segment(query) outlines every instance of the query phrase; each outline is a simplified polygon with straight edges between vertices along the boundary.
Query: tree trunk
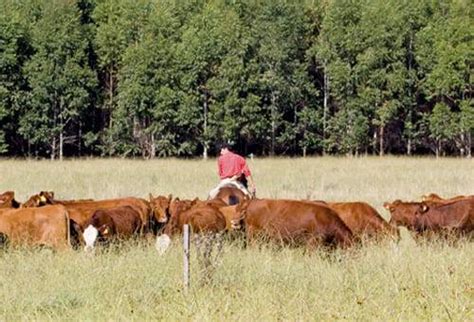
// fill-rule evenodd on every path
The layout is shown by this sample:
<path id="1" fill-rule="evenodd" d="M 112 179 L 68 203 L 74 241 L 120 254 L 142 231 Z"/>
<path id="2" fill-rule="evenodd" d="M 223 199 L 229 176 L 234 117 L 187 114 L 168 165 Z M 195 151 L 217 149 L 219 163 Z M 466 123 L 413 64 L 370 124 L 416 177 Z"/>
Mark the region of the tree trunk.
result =
<path id="1" fill-rule="evenodd" d="M 305 145 L 303 148 L 303 156 L 305 159 L 307 152 L 307 148 Z"/>
<path id="2" fill-rule="evenodd" d="M 471 132 L 467 132 L 467 156 L 469 159 L 472 158 L 472 139 Z"/>
<path id="3" fill-rule="evenodd" d="M 271 148 L 270 155 L 273 156 L 274 156 L 275 152 L 275 147 L 276 129 L 276 123 L 275 118 L 276 120 L 276 116 L 275 109 L 276 111 L 275 102 L 276 100 L 274 92 L 272 92 L 271 104 L 271 132 L 272 130 L 271 139 Z"/>
<path id="4" fill-rule="evenodd" d="M 64 136 L 62 128 L 59 135 L 59 160 L 62 161 L 63 161 L 63 152 Z"/>
<path id="5" fill-rule="evenodd" d="M 60 103 L 59 123 L 59 160 L 62 161 L 63 159 L 63 155 L 64 137 L 64 123 L 62 111 L 64 106 L 63 102 L 63 98 L 61 98 Z"/>
<path id="6" fill-rule="evenodd" d="M 384 154 L 384 127 L 382 124 L 379 128 L 379 156 L 383 156 Z"/>
<path id="7" fill-rule="evenodd" d="M 52 162 L 55 158 L 56 146 L 56 137 L 53 137 L 51 147 L 51 155 L 50 155 Z"/>
<path id="8" fill-rule="evenodd" d="M 109 116 L 108 124 L 109 122 L 109 128 L 113 127 L 112 126 L 112 118 L 111 116 L 114 98 L 114 77 L 113 79 L 114 69 L 112 64 L 110 67 L 109 65 L 109 104 L 108 109 L 109 113 L 108 118 Z"/>
<path id="9" fill-rule="evenodd" d="M 377 153 L 377 148 L 378 134 L 376 130 L 374 130 L 372 142 L 372 146 L 373 150 L 372 155 L 376 155 Z"/>
<path id="10" fill-rule="evenodd" d="M 82 154 L 82 123 L 83 122 L 79 121 L 78 138 L 78 156 L 81 156 Z"/>
<path id="11" fill-rule="evenodd" d="M 410 75 L 409 83 L 408 88 L 408 96 L 410 100 L 409 110 L 408 114 L 408 118 L 411 126 L 412 122 L 412 111 L 413 107 L 412 88 L 412 83 L 411 76 L 413 52 L 412 48 L 413 44 L 413 35 L 414 34 L 410 33 L 409 45 L 408 58 L 408 75 Z M 409 137 L 407 141 L 407 155 L 410 156 L 412 151 L 412 134 L 410 129 Z"/>
<path id="12" fill-rule="evenodd" d="M 467 139 L 468 143 L 467 148 L 468 146 L 467 153 L 467 157 L 470 158 L 472 157 L 472 137 L 471 132 L 468 132 L 467 135 Z"/>
<path id="13" fill-rule="evenodd" d="M 323 70 L 324 76 L 324 82 L 323 89 L 324 93 L 323 108 L 323 139 L 326 139 L 327 125 L 328 104 L 329 92 L 329 78 L 326 71 L 326 63 L 325 61 Z M 323 150 L 323 155 L 327 154 L 326 147 L 324 145 Z"/>
<path id="14" fill-rule="evenodd" d="M 203 159 L 207 159 L 208 157 L 208 150 L 207 131 L 207 127 L 208 109 L 207 94 L 205 91 L 204 98 L 204 104 L 203 108 L 204 112 L 204 126 L 203 131 L 204 135 L 203 154 Z"/>
<path id="15" fill-rule="evenodd" d="M 460 156 L 461 158 L 464 157 L 465 152 L 465 148 L 466 144 L 465 145 L 466 138 L 465 140 L 465 135 L 466 134 L 462 133 L 460 135 L 460 142 L 459 146 Z"/>
<path id="16" fill-rule="evenodd" d="M 155 158 L 156 154 L 156 150 L 154 134 L 152 133 L 150 133 L 150 159 L 151 159 Z"/>

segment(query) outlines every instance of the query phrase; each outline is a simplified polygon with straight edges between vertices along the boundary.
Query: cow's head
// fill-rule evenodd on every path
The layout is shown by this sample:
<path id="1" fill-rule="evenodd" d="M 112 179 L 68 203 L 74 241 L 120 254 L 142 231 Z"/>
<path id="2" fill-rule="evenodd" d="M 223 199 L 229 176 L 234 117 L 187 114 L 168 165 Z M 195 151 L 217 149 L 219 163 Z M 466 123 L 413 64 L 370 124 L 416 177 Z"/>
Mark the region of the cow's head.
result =
<path id="1" fill-rule="evenodd" d="M 20 203 L 15 200 L 14 197 L 14 192 L 12 191 L 7 191 L 1 194 L 0 195 L 0 208 L 18 208 L 20 207 Z"/>
<path id="2" fill-rule="evenodd" d="M 183 212 L 189 209 L 194 206 L 200 202 L 198 198 L 191 200 L 180 200 L 179 198 L 175 198 L 175 199 L 171 201 L 169 209 L 170 218 L 173 218 L 178 216 Z"/>
<path id="3" fill-rule="evenodd" d="M 39 207 L 45 204 L 46 203 L 42 203 L 40 196 L 36 194 L 36 195 L 31 196 L 27 201 L 22 204 L 23 209 L 24 208 Z"/>
<path id="4" fill-rule="evenodd" d="M 54 192 L 52 191 L 41 191 L 39 194 L 39 196 L 41 200 L 42 203 L 47 204 L 54 204 Z"/>
<path id="5" fill-rule="evenodd" d="M 169 235 L 167 236 L 171 236 L 176 232 L 180 231 L 181 227 L 180 226 L 180 222 L 181 214 L 195 205 L 201 202 L 197 199 L 191 200 L 181 200 L 178 198 L 176 198 L 171 201 L 169 208 L 169 219 L 167 223 L 164 228 L 163 233 Z"/>
<path id="6" fill-rule="evenodd" d="M 241 203 L 236 206 L 236 208 L 235 212 L 232 217 L 231 222 L 232 229 L 240 229 L 241 227 L 241 222 L 243 221 L 247 214 L 247 209 L 252 199 L 248 198 L 245 198 Z"/>
<path id="7" fill-rule="evenodd" d="M 55 204 L 54 197 L 54 192 L 50 191 L 42 191 L 38 194 L 36 194 L 30 197 L 22 206 L 22 207 L 26 208 L 35 207 L 39 207 L 47 205 Z"/>
<path id="8" fill-rule="evenodd" d="M 99 236 L 105 238 L 105 239 L 111 237 L 109 236 L 113 236 L 115 234 L 115 230 L 114 227 L 108 224 L 101 225 L 98 229 Z"/>
<path id="9" fill-rule="evenodd" d="M 171 193 L 168 197 L 164 196 L 161 196 L 153 197 L 151 193 L 149 195 L 149 201 L 153 216 L 158 223 L 165 223 L 168 221 L 170 204 L 171 204 L 172 197 Z"/>
<path id="10" fill-rule="evenodd" d="M 387 202 L 384 203 L 384 207 L 390 212 L 391 216 L 390 223 L 391 225 L 404 226 L 408 228 L 414 228 L 416 225 L 416 217 L 420 210 L 420 203 L 416 202 L 403 202 L 399 200 L 395 200 L 393 203 Z"/>

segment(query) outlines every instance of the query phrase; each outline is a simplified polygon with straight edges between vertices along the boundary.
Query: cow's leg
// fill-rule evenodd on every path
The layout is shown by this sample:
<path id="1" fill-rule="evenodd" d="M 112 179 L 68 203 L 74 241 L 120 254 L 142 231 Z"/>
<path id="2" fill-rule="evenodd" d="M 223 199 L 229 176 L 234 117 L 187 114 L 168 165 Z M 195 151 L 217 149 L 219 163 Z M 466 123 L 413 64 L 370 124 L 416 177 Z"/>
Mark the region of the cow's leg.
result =
<path id="1" fill-rule="evenodd" d="M 86 245 L 84 249 L 86 251 L 92 251 L 94 248 L 94 244 L 97 239 L 99 231 L 98 233 L 98 229 L 91 225 L 90 225 L 84 230 L 83 237 L 86 244 Z"/>
<path id="2" fill-rule="evenodd" d="M 0 247 L 4 247 L 8 245 L 9 241 L 9 239 L 7 235 L 3 233 L 0 233 Z"/>

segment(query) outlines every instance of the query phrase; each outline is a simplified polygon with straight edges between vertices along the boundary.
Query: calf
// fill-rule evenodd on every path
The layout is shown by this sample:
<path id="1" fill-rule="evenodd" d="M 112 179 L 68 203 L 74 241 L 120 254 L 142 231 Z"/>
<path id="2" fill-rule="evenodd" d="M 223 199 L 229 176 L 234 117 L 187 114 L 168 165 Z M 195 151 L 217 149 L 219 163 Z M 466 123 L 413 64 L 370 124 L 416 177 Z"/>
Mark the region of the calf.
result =
<path id="1" fill-rule="evenodd" d="M 140 214 L 137 210 L 130 206 L 121 206 L 116 208 L 96 210 L 88 222 L 87 227 L 84 231 L 83 236 L 85 243 L 86 243 L 85 250 L 88 251 L 92 250 L 97 239 L 101 239 L 103 241 L 109 240 L 114 238 L 123 239 L 129 238 L 138 233 L 142 225 L 142 222 Z"/>

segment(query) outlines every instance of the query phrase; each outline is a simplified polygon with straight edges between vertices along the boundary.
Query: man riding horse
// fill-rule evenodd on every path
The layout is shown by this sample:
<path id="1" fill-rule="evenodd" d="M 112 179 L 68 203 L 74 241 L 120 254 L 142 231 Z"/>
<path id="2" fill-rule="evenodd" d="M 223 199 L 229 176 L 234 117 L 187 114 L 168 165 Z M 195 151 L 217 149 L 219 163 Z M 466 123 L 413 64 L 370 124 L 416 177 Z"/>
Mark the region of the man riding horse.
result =
<path id="1" fill-rule="evenodd" d="M 221 180 L 217 187 L 210 191 L 209 198 L 212 199 L 216 197 L 222 187 L 235 187 L 241 190 L 246 195 L 250 197 L 254 197 L 256 193 L 255 185 L 251 175 L 251 173 L 246 161 L 243 157 L 235 153 L 230 150 L 230 145 L 226 143 L 222 143 L 219 147 L 220 152 L 220 156 L 218 159 L 218 173 Z"/>

